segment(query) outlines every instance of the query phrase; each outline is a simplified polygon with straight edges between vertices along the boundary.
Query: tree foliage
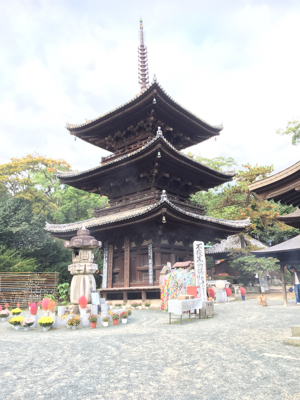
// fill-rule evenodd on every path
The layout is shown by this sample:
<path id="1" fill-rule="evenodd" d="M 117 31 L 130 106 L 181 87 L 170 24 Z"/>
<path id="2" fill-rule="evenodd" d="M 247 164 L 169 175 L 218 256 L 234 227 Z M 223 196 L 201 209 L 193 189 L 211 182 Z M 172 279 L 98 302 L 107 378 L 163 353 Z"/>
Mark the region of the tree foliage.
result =
<path id="1" fill-rule="evenodd" d="M 249 235 L 268 244 L 274 244 L 273 240 L 277 234 L 277 243 L 280 238 L 288 238 L 294 236 L 297 231 L 275 219 L 283 212 L 285 207 L 269 201 L 261 199 L 257 194 L 249 191 L 248 186 L 255 181 L 266 178 L 273 170 L 273 166 L 253 166 L 247 164 L 243 166 L 243 170 L 238 170 L 233 182 L 223 185 L 218 191 L 210 190 L 207 192 L 199 192 L 191 196 L 191 201 L 205 206 L 207 215 L 228 220 L 241 220 L 250 218 L 251 224 L 248 230 Z"/>
<path id="2" fill-rule="evenodd" d="M 300 122 L 296 120 L 292 120 L 294 121 L 289 121 L 285 130 L 281 129 L 283 128 L 277 130 L 276 133 L 283 136 L 286 135 L 292 135 L 292 143 L 295 147 L 296 146 L 299 144 L 300 144 Z"/>
<path id="3" fill-rule="evenodd" d="M 52 195 L 59 189 L 60 185 L 55 175 L 57 169 L 66 170 L 70 170 L 70 165 L 63 160 L 55 160 L 47 158 L 36 153 L 20 158 L 12 158 L 10 162 L 5 164 L 0 164 L 0 193 L 8 193 L 12 196 L 18 198 L 22 198 L 30 201 L 34 212 L 38 213 L 47 214 L 55 209 L 56 205 Z"/>
<path id="4" fill-rule="evenodd" d="M 270 258 L 261 257 L 263 258 L 258 258 L 253 255 L 249 255 L 242 257 L 240 257 L 230 262 L 231 267 L 240 271 L 245 274 L 248 273 L 258 273 L 270 271 L 277 271 L 280 267 L 279 260 L 269 257 Z"/>
<path id="5" fill-rule="evenodd" d="M 188 152 L 187 155 L 188 156 L 196 161 L 201 163 L 213 169 L 221 171 L 226 167 L 227 170 L 232 169 L 236 166 L 238 165 L 235 160 L 231 157 L 226 158 L 226 157 L 221 156 L 213 158 L 212 159 L 200 156 L 194 156 L 192 152 Z"/>
<path id="6" fill-rule="evenodd" d="M 3 246 L 0 246 L 0 272 L 34 272 L 37 267 L 35 258 L 23 258 L 19 255 L 17 251 L 13 249 L 7 249 Z"/>

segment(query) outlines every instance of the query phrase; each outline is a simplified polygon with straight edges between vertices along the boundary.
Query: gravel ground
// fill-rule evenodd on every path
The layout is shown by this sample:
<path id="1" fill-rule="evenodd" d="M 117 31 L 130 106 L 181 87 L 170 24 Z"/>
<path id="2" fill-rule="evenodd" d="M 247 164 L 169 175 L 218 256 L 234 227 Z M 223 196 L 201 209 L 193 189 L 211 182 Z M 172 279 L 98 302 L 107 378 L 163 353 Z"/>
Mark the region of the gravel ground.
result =
<path id="1" fill-rule="evenodd" d="M 43 332 L 39 329 L 28 332 L 14 331 L 8 323 L 0 323 L 0 339 L 1 347 L 0 370 L 1 384 L 0 399 L 140 399 L 171 400 L 207 399 L 211 400 L 238 399 L 273 399 L 300 399 L 300 347 L 284 345 L 283 340 L 291 334 L 291 325 L 300 325 L 300 309 L 291 302 L 289 308 L 284 308 L 279 301 L 270 301 L 267 308 L 257 307 L 255 299 L 244 302 L 234 302 L 215 306 L 216 317 L 209 319 L 186 321 L 182 326 L 178 323 L 168 324 L 168 314 L 153 310 L 135 310 L 127 325 L 111 326 L 107 328 L 69 330 L 61 329 Z"/>

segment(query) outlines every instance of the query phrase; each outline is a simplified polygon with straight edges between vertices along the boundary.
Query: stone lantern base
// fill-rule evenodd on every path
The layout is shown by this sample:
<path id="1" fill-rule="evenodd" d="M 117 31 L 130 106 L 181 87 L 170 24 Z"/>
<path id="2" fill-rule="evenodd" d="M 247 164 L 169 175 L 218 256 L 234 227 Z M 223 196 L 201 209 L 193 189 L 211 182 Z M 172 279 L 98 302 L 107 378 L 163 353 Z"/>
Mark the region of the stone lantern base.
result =
<path id="1" fill-rule="evenodd" d="M 91 291 L 97 290 L 96 289 L 96 284 L 95 279 L 93 275 L 89 274 L 90 275 L 74 275 L 71 282 L 70 291 L 70 299 L 72 304 L 78 304 L 78 301 L 81 296 L 85 296 L 87 299 L 87 301 L 90 305 L 91 301 Z"/>

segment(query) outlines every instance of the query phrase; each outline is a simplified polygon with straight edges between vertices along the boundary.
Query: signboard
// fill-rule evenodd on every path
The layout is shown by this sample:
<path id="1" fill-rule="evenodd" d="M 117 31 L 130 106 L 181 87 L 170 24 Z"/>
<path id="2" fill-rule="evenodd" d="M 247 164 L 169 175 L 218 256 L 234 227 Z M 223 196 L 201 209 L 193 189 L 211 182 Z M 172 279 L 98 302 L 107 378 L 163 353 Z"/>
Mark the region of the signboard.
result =
<path id="1" fill-rule="evenodd" d="M 103 271 L 102 284 L 102 288 L 105 289 L 107 288 L 107 279 L 108 261 L 108 243 L 105 243 L 104 247 L 103 256 Z"/>
<path id="2" fill-rule="evenodd" d="M 206 281 L 205 255 L 204 243 L 199 241 L 194 241 L 193 244 L 194 263 L 196 286 L 199 286 L 200 290 L 200 295 L 204 302 L 205 301 L 207 300 Z"/>
<path id="3" fill-rule="evenodd" d="M 154 285 L 153 276 L 153 247 L 152 243 L 149 243 L 148 246 L 148 257 L 149 275 L 149 286 L 153 286 Z"/>
<path id="4" fill-rule="evenodd" d="M 91 291 L 91 297 L 92 305 L 100 305 L 100 292 L 98 291 Z"/>

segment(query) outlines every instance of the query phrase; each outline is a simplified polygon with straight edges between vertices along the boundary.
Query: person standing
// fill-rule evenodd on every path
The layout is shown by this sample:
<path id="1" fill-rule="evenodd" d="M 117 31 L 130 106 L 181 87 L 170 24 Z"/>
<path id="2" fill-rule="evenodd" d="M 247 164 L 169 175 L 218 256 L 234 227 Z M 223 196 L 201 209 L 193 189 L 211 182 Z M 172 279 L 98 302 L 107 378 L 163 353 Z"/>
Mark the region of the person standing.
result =
<path id="1" fill-rule="evenodd" d="M 294 290 L 296 299 L 296 303 L 300 305 L 300 274 L 294 266 L 290 266 L 292 267 L 288 267 L 288 269 L 291 275 L 291 284 L 294 285 Z"/>

